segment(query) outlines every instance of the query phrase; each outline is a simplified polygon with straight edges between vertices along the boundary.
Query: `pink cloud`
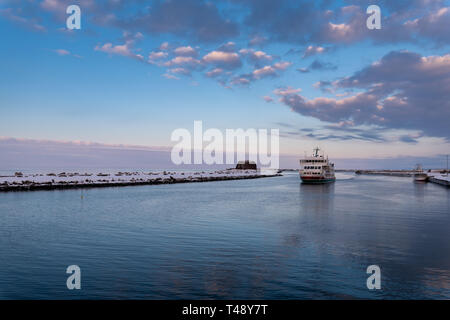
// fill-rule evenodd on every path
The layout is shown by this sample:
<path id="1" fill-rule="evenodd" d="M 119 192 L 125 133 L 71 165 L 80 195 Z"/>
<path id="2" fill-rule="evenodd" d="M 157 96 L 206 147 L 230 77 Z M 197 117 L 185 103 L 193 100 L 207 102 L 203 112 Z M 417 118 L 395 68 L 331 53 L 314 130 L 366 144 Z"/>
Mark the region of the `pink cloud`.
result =
<path id="1" fill-rule="evenodd" d="M 240 58 L 238 54 L 234 52 L 216 51 L 212 51 L 204 56 L 202 59 L 205 63 L 223 67 L 228 68 L 236 68 L 241 66 L 241 62 Z"/>
<path id="2" fill-rule="evenodd" d="M 263 99 L 267 102 L 269 103 L 274 101 L 272 97 L 268 96 L 264 96 Z"/>
<path id="3" fill-rule="evenodd" d="M 114 45 L 111 43 L 106 43 L 102 45 L 96 45 L 94 49 L 95 51 L 99 51 L 107 53 L 111 55 L 120 55 L 133 58 L 144 62 L 144 58 L 141 54 L 137 54 L 133 52 L 134 46 L 136 41 L 142 38 L 142 34 L 138 32 L 137 34 L 132 35 L 124 31 L 124 37 L 125 43 L 120 45 Z"/>
<path id="4" fill-rule="evenodd" d="M 178 56 L 189 56 L 194 57 L 198 54 L 196 50 L 190 46 L 181 46 L 183 47 L 179 47 L 174 50 L 174 54 Z"/>
<path id="5" fill-rule="evenodd" d="M 255 79 L 260 79 L 269 76 L 273 76 L 277 75 L 277 71 L 281 71 L 284 70 L 289 67 L 292 63 L 288 62 L 279 62 L 269 66 L 265 66 L 262 68 L 254 70 L 252 73 Z"/>
<path id="6" fill-rule="evenodd" d="M 68 55 L 70 55 L 70 52 L 68 50 L 62 49 L 58 49 L 54 51 L 59 55 L 63 56 Z"/>
<path id="7" fill-rule="evenodd" d="M 254 63 L 267 62 L 271 61 L 273 58 L 272 56 L 260 50 L 254 51 L 256 50 L 250 49 L 242 49 L 238 52 L 245 56 L 247 56 L 250 60 L 250 61 Z"/>
<path id="8" fill-rule="evenodd" d="M 357 90 L 361 92 L 342 98 L 342 94 L 333 98 L 327 97 L 319 97 L 312 99 L 308 99 L 300 95 L 298 91 L 289 87 L 275 90 L 274 94 L 279 97 L 280 102 L 290 107 L 293 111 L 306 116 L 311 116 L 323 121 L 332 123 L 351 122 L 357 125 L 374 125 L 394 129 L 420 130 L 425 135 L 450 139 L 448 127 L 448 121 L 450 109 L 450 55 L 434 56 L 422 56 L 416 53 L 405 51 L 394 51 L 386 54 L 383 58 L 356 72 L 351 76 L 341 78 L 332 82 L 324 80 L 316 84 L 318 88 L 328 88 L 330 94 L 337 90 Z"/>
<path id="9" fill-rule="evenodd" d="M 216 68 L 206 73 L 206 76 L 212 78 L 216 77 L 222 74 L 223 74 L 224 70 L 220 68 Z"/>

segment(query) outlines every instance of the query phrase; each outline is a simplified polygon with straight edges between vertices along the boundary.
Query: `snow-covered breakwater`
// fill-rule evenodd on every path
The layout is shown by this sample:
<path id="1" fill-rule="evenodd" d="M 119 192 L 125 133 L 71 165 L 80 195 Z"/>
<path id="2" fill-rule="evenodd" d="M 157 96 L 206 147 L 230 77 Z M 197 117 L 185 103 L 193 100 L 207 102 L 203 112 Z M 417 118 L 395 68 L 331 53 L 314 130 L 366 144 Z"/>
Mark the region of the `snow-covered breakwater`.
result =
<path id="1" fill-rule="evenodd" d="M 23 191 L 46 190 L 63 189 L 124 186 L 180 183 L 199 182 L 230 180 L 249 179 L 280 176 L 276 171 L 242 170 L 227 169 L 229 170 L 205 171 L 194 171 L 190 172 L 184 171 L 127 172 L 105 173 L 80 173 L 76 172 L 72 173 L 66 172 L 41 174 L 24 174 L 18 171 L 14 175 L 4 176 L 0 176 L 0 191 Z"/>
<path id="2" fill-rule="evenodd" d="M 435 173 L 431 173 L 433 174 L 428 174 L 428 180 L 431 182 L 443 185 L 449 187 L 450 187 L 450 176 L 447 174 Z"/>

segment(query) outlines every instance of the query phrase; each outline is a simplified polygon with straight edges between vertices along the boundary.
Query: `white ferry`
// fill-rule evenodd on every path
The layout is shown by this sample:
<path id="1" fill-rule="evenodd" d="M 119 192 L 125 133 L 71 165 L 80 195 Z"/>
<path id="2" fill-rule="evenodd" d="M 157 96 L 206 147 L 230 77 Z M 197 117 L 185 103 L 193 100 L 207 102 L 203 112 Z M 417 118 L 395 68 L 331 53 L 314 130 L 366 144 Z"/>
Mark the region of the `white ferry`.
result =
<path id="1" fill-rule="evenodd" d="M 334 163 L 332 163 L 325 157 L 323 153 L 319 154 L 320 148 L 315 148 L 312 156 L 300 160 L 300 169 L 299 171 L 300 177 L 303 183 L 329 183 L 335 181 L 335 176 Z"/>

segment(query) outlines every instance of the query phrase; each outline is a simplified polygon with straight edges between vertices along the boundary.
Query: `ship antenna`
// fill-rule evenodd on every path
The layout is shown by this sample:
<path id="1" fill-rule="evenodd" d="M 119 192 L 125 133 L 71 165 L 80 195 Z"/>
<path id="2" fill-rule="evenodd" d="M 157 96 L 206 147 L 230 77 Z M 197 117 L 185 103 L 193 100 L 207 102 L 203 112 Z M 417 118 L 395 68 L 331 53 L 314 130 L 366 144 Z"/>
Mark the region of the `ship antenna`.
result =
<path id="1" fill-rule="evenodd" d="M 318 148 L 320 147 L 316 147 L 314 150 L 315 152 L 314 156 L 317 157 L 318 157 L 318 153 L 320 149 Z"/>

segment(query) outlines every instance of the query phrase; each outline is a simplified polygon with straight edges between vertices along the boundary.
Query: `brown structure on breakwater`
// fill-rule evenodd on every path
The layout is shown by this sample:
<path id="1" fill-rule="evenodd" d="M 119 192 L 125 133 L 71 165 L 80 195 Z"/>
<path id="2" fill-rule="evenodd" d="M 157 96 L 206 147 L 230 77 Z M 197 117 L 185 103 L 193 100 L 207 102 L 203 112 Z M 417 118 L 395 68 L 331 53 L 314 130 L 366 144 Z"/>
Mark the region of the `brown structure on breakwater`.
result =
<path id="1" fill-rule="evenodd" d="M 237 165 L 236 164 L 236 169 L 241 170 L 257 170 L 257 166 L 255 162 L 247 160 L 245 161 L 239 161 Z"/>

